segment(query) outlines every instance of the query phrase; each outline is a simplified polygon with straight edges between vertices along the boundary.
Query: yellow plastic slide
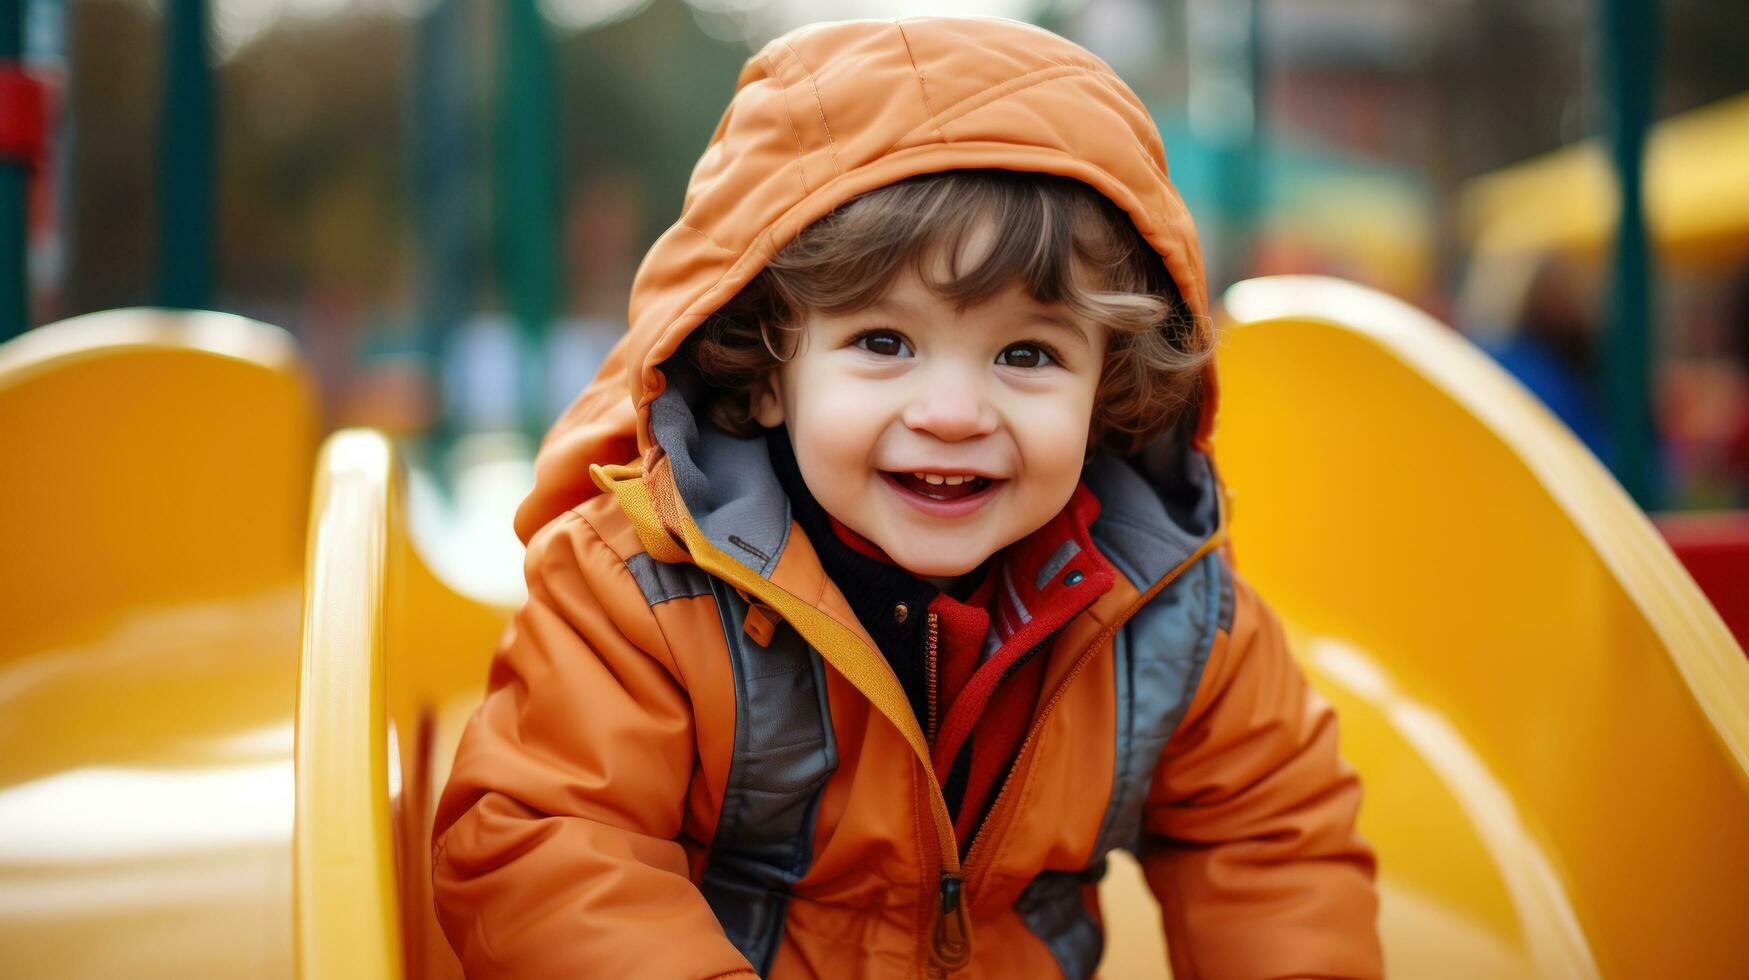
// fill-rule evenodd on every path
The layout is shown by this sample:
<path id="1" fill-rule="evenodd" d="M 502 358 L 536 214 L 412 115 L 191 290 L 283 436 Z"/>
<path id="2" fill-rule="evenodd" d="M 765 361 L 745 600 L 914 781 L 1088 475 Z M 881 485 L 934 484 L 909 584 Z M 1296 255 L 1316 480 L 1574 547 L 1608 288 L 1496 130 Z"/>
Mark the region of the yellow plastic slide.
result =
<path id="1" fill-rule="evenodd" d="M 277 329 L 227 316 L 123 309 L 47 326 L 0 346 L 0 724 L 0 977 L 290 977 L 294 698 L 308 486 L 319 433 L 313 390 L 290 336 Z"/>
<path id="2" fill-rule="evenodd" d="M 1336 279 L 1282 277 L 1239 284 L 1225 298 L 1234 326 L 1224 344 L 1220 465 L 1233 488 L 1236 561 L 1293 626 L 1298 654 L 1342 715 L 1344 750 L 1366 779 L 1361 828 L 1380 851 L 1388 964 L 1403 976 L 1742 977 L 1749 943 L 1749 662 L 1656 532 L 1591 455 L 1529 394 L 1453 332 L 1400 302 Z"/>
<path id="3" fill-rule="evenodd" d="M 31 466 L 4 470 L 5 531 L 29 559 L 7 563 L 0 604 L 29 623 L 0 649 L 0 976 L 455 976 L 424 888 L 430 806 L 508 610 L 461 596 L 434 577 L 407 531 L 400 464 L 386 437 L 357 429 L 332 435 L 316 461 L 307 537 L 300 504 L 310 461 L 308 388 L 280 342 L 214 350 L 165 334 L 151 355 L 109 375 L 79 380 L 113 354 L 93 338 L 78 358 L 0 346 L 0 451 Z M 1236 559 L 1289 622 L 1297 652 L 1342 714 L 1344 750 L 1366 779 L 1363 828 L 1380 852 L 1387 958 L 1394 976 L 1736 976 L 1749 953 L 1749 663 L 1646 521 L 1602 470 L 1532 398 L 1446 328 L 1382 295 L 1333 280 L 1282 278 L 1245 282 L 1228 293 L 1219 455 L 1234 497 Z M 1131 865 L 1119 863 L 1102 887 L 1110 937 L 1104 977 L 1160 977 L 1165 965 L 1154 907 Z M 296 830 L 284 760 L 296 688 Z M 185 362 L 210 362 L 211 380 L 164 372 Z M 281 337 L 265 327 L 225 321 L 248 337 Z M 295 578 L 302 564 L 301 668 Z M 67 323 L 26 338 L 72 336 Z"/>

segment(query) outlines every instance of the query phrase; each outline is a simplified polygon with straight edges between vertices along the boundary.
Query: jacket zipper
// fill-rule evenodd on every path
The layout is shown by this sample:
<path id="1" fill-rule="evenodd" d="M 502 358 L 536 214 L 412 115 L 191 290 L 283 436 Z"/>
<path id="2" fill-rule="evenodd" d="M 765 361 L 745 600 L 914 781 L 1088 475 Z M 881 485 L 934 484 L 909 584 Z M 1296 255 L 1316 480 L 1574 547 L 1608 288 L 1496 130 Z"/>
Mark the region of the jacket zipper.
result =
<path id="1" fill-rule="evenodd" d="M 934 918 L 935 926 L 931 937 L 932 955 L 928 966 L 931 979 L 945 977 L 949 969 L 956 969 L 970 959 L 970 922 L 963 894 L 963 875 L 939 870 L 939 881 Z M 939 687 L 938 614 L 932 611 L 927 614 L 925 669 L 927 698 L 926 739 L 932 750 L 935 745 L 939 714 Z M 958 839 L 953 842 L 957 853 Z"/>
<path id="2" fill-rule="evenodd" d="M 940 872 L 939 902 L 934 933 L 935 955 L 930 964 L 930 978 L 942 978 L 969 960 L 971 924 L 967 888 L 971 854 L 978 851 L 985 827 L 990 824 L 1009 784 L 1013 779 L 1039 725 L 1035 725 L 1021 746 L 986 819 L 973 832 L 972 851 L 968 852 L 959 873 Z M 931 629 L 927 646 L 930 684 L 930 744 L 933 749 L 936 712 L 934 673 L 936 648 L 934 630 Z M 1001 680 L 1005 680 L 1030 658 L 1049 648 L 1069 626 L 1065 622 L 1037 644 L 1005 672 Z M 1100 643 L 1096 640 L 1062 681 L 1044 710 L 1049 710 Z M 956 853 L 959 842 L 955 836 Z"/>
<path id="3" fill-rule="evenodd" d="M 932 976 L 944 976 L 970 959 L 970 921 L 968 893 L 975 893 L 983 879 L 980 858 L 990 839 L 1006 829 L 1016 784 L 1023 783 L 1032 762 L 1031 751 L 1041 729 L 1074 680 L 1094 655 L 1134 614 L 1187 569 L 1212 551 L 1224 536 L 1225 522 L 1194 552 L 1146 590 L 1087 645 L 1035 717 L 1017 753 L 1015 764 L 1007 775 L 988 814 L 975 833 L 958 875 L 942 872 L 934 934 Z"/>
<path id="4" fill-rule="evenodd" d="M 926 739 L 932 750 L 935 744 L 938 713 L 938 614 L 930 611 L 927 616 L 926 657 L 925 664 L 927 699 Z"/>

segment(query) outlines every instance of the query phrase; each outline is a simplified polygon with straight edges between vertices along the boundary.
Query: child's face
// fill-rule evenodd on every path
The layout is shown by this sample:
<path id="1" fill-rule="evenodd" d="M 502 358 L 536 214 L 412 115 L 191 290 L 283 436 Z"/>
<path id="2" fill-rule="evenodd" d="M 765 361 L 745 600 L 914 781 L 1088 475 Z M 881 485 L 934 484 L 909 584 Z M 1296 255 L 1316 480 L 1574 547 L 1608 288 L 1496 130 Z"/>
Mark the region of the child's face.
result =
<path id="1" fill-rule="evenodd" d="M 939 579 L 966 574 L 1003 547 L 1041 527 L 1067 503 L 1080 477 L 1107 340 L 1104 326 L 1077 324 L 1064 311 L 1035 303 L 1018 284 L 959 315 L 906 267 L 881 302 L 857 313 L 809 316 L 798 351 L 754 398 L 754 418 L 767 427 L 786 422 L 804 481 L 824 508 L 914 574 Z"/>

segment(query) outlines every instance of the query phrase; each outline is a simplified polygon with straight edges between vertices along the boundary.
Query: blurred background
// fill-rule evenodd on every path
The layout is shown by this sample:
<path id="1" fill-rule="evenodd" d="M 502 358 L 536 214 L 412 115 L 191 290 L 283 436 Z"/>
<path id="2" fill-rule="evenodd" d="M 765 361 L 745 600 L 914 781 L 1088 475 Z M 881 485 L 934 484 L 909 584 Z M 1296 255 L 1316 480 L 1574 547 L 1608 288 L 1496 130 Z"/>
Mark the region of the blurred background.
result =
<path id="1" fill-rule="evenodd" d="M 1679 513 L 1714 512 L 1707 540 L 1749 542 L 1740 511 L 1749 506 L 1749 19 L 1744 0 L 938 0 L 932 3 L 804 0 L 0 0 L 0 61 L 21 50 L 25 72 L 4 78 L 0 132 L 0 338 L 80 313 L 134 305 L 210 308 L 242 314 L 290 329 L 317 370 L 329 426 L 373 425 L 401 436 L 414 462 L 415 517 L 446 543 L 431 560 L 461 585 L 500 592 L 520 553 L 507 514 L 527 486 L 538 436 L 585 383 L 622 329 L 629 283 L 641 254 L 677 213 L 688 172 L 720 117 L 744 58 L 771 36 L 810 20 L 937 13 L 1025 18 L 1079 41 L 1111 63 L 1154 110 L 1173 173 L 1204 234 L 1215 288 L 1266 273 L 1327 273 L 1369 284 L 1428 310 L 1475 340 L 1528 385 L 1598 454 L 1675 541 L 1691 527 Z"/>

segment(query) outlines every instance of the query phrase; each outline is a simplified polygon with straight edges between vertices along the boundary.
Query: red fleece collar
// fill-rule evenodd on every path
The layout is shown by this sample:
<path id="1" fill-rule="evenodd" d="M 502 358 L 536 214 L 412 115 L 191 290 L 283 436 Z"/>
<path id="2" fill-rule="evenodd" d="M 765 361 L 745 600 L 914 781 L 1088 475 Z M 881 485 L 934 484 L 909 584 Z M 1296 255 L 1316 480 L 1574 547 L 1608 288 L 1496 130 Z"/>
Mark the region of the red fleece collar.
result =
<path id="1" fill-rule="evenodd" d="M 1034 533 L 1004 549 L 1001 561 L 989 571 L 994 582 L 993 625 L 1001 646 L 982 661 L 947 710 L 933 752 L 938 772 L 951 763 L 1002 679 L 1023 655 L 1043 643 L 1115 584 L 1115 570 L 1093 544 L 1088 527 L 1101 510 L 1096 496 L 1081 482 L 1062 511 Z"/>
<path id="2" fill-rule="evenodd" d="M 1078 484 L 1064 508 L 1045 525 L 999 552 L 982 582 L 964 603 L 942 591 L 929 605 L 946 633 L 940 675 L 945 712 L 932 747 L 937 777 L 945 781 L 953 763 L 975 726 L 994 737 L 976 739 L 969 785 L 955 822 L 961 835 L 968 838 L 981 816 L 983 801 L 1029 725 L 1043 668 L 1028 662 L 1024 672 L 1015 669 L 1021 658 L 1052 636 L 1113 586 L 1116 571 L 1092 543 L 1089 527 L 1101 511 L 1099 500 L 1084 483 Z M 882 549 L 833 517 L 830 525 L 843 544 L 868 557 L 896 565 Z M 1030 689 L 998 697 L 998 686 L 1012 675 L 1011 689 L 1025 674 Z"/>

